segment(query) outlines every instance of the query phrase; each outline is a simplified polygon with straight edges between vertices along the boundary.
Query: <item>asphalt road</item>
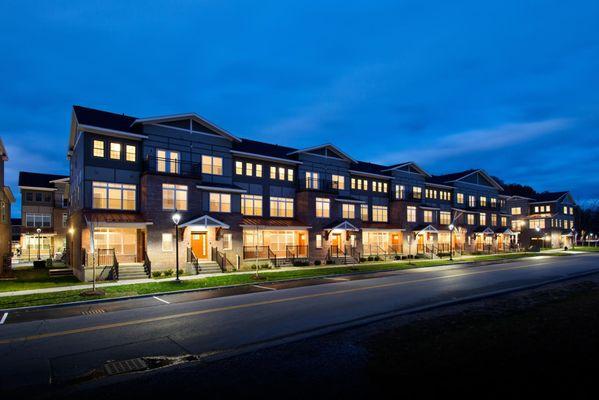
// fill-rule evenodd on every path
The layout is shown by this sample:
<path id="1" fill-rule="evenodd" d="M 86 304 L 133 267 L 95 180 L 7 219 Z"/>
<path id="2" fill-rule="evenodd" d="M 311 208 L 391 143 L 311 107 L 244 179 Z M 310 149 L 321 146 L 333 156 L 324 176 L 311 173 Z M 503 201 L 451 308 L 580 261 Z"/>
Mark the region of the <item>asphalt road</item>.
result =
<path id="1" fill-rule="evenodd" d="M 103 381 L 126 379 L 126 375 L 107 377 L 104 367 L 107 361 L 153 356 L 168 356 L 219 357 L 320 334 L 417 308 L 547 281 L 599 270 L 599 255 L 586 254 L 563 257 L 542 256 L 509 263 L 472 267 L 437 267 L 312 281 L 309 286 L 293 287 L 298 284 L 281 283 L 246 287 L 239 293 L 218 297 L 218 292 L 200 292 L 177 294 L 84 306 L 77 306 L 26 313 L 10 313 L 0 328 L 0 391 L 7 393 L 25 393 L 24 388 L 34 389 L 46 393 L 90 376 L 94 376 Z"/>

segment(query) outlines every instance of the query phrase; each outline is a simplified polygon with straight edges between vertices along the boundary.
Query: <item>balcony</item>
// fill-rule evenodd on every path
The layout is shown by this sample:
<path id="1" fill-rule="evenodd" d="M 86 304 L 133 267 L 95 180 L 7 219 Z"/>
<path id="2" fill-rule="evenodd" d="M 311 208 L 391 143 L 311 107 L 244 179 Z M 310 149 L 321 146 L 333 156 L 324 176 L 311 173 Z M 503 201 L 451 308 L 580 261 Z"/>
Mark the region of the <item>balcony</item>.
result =
<path id="1" fill-rule="evenodd" d="M 192 162 L 173 159 L 154 157 L 156 156 L 147 156 L 144 161 L 144 172 L 173 175 L 201 178 L 201 164 Z"/>
<path id="2" fill-rule="evenodd" d="M 337 183 L 330 180 L 324 179 L 301 179 L 299 182 L 299 190 L 305 190 L 321 192 L 334 194 L 338 194 L 340 190 Z"/>

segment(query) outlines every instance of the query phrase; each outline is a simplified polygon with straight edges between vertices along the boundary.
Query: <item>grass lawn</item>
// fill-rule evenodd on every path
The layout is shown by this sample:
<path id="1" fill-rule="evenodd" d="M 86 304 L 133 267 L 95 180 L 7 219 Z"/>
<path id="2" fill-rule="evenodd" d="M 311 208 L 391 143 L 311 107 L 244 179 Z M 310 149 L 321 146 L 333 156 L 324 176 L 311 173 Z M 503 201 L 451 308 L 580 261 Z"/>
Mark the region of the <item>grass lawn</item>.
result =
<path id="1" fill-rule="evenodd" d="M 598 252 L 599 252 L 599 246 L 577 246 L 571 250 L 579 251 Z"/>
<path id="2" fill-rule="evenodd" d="M 56 277 L 50 278 L 47 269 L 35 269 L 31 267 L 27 267 L 25 268 L 17 268 L 14 270 L 15 280 L 4 280 L 0 281 L 0 292 L 15 291 L 33 289 L 65 286 L 83 284 L 74 277 Z"/>
<path id="3" fill-rule="evenodd" d="M 64 303 L 78 301 L 85 299 L 111 298 L 160 293 L 184 290 L 254 283 L 266 282 L 331 275 L 349 274 L 359 272 L 374 272 L 386 270 L 400 270 L 414 268 L 419 268 L 477 261 L 489 261 L 509 259 L 515 259 L 540 255 L 537 253 L 512 253 L 501 255 L 491 255 L 464 257 L 458 261 L 440 260 L 416 260 L 411 263 L 404 262 L 368 264 L 364 264 L 357 267 L 344 266 L 336 267 L 307 268 L 288 271 L 265 270 L 259 272 L 261 280 L 257 281 L 252 274 L 225 274 L 217 276 L 188 280 L 184 280 L 178 284 L 171 281 L 158 281 L 150 283 L 103 287 L 106 292 L 106 296 L 80 297 L 80 291 L 69 288 L 59 292 L 0 297 L 0 309 L 17 307 Z M 0 282 L 0 291 L 19 290 L 75 284 L 84 284 L 71 278 L 53 278 L 50 282 L 47 277 L 47 271 L 30 270 L 20 272 L 22 276 L 29 276 L 31 280 L 8 281 Z M 558 253 L 554 255 L 568 255 Z M 46 274 L 44 280 L 42 272 Z M 38 278 L 35 280 L 36 273 Z"/>

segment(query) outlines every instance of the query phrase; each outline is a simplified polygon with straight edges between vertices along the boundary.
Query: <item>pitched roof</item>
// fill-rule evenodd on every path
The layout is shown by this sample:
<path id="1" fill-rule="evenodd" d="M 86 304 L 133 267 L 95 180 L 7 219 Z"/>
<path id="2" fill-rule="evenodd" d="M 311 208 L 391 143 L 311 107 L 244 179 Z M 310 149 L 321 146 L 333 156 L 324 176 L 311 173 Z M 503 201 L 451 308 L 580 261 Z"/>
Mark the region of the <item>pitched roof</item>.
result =
<path id="1" fill-rule="evenodd" d="M 243 217 L 242 222 L 238 225 L 243 226 L 272 227 L 289 227 L 287 228 L 296 227 L 309 228 L 309 225 L 302 222 L 296 219 L 282 218 L 273 218 L 251 217 Z"/>
<path id="2" fill-rule="evenodd" d="M 76 105 L 72 107 L 78 123 L 82 125 L 88 125 L 107 129 L 135 133 L 139 131 L 133 128 L 132 129 L 132 124 L 138 118 L 131 116 L 93 109 Z"/>
<path id="3" fill-rule="evenodd" d="M 477 170 L 471 169 L 462 171 L 453 173 L 438 175 L 434 175 L 430 177 L 430 178 L 426 180 L 433 183 L 437 183 L 442 184 L 457 180 L 471 174 Z"/>
<path id="4" fill-rule="evenodd" d="M 534 199 L 537 201 L 541 202 L 546 201 L 554 201 L 558 200 L 569 192 L 565 191 L 562 191 L 560 192 L 545 192 L 534 195 Z"/>
<path id="5" fill-rule="evenodd" d="M 376 174 L 390 176 L 390 173 L 386 170 L 390 167 L 368 162 L 359 161 L 356 163 L 351 165 L 350 168 L 352 170 L 358 171 L 366 173 Z"/>
<path id="6" fill-rule="evenodd" d="M 234 142 L 232 148 L 237 151 L 262 155 L 292 160 L 297 160 L 297 156 L 288 154 L 296 150 L 295 148 L 262 142 L 243 138 L 240 142 Z"/>
<path id="7" fill-rule="evenodd" d="M 65 175 L 45 174 L 21 171 L 19 173 L 19 177 L 18 186 L 34 187 L 47 188 L 55 188 L 55 185 L 51 181 L 70 177 Z"/>

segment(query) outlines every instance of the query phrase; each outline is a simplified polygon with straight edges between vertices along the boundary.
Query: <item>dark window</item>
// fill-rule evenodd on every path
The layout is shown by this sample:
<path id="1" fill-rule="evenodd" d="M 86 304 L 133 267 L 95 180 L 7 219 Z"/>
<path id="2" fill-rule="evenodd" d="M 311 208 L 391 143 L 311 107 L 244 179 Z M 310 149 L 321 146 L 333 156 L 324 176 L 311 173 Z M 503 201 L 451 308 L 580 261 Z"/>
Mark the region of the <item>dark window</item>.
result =
<path id="1" fill-rule="evenodd" d="M 26 195 L 26 200 L 29 201 L 33 201 L 33 193 L 31 192 L 27 192 Z"/>
<path id="2" fill-rule="evenodd" d="M 35 201 L 41 202 L 42 200 L 42 194 L 40 193 L 36 193 L 35 199 L 37 200 Z"/>
<path id="3" fill-rule="evenodd" d="M 47 202 L 51 202 L 51 195 L 49 194 L 45 194 L 44 197 L 44 201 Z"/>

